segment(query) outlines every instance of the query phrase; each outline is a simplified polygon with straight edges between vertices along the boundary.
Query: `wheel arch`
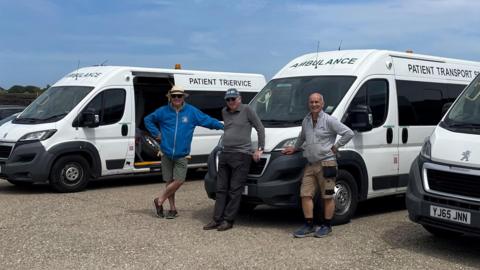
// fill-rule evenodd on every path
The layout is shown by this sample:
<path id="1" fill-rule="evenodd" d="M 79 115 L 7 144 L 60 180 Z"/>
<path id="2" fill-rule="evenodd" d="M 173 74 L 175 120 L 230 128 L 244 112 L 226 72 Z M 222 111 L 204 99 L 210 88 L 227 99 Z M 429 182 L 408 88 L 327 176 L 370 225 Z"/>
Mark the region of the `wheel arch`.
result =
<path id="1" fill-rule="evenodd" d="M 48 165 L 48 169 L 50 172 L 54 163 L 60 158 L 69 155 L 78 155 L 84 157 L 90 167 L 89 172 L 91 178 L 98 178 L 101 174 L 101 160 L 98 151 L 94 145 L 88 142 L 80 141 L 78 142 L 67 142 L 55 145 L 50 149 L 48 150 L 54 157 Z"/>
<path id="2" fill-rule="evenodd" d="M 358 201 L 367 200 L 368 190 L 368 174 L 366 166 L 364 161 L 361 155 L 356 152 L 349 150 L 345 151 L 341 151 L 340 156 L 337 160 L 338 165 L 339 169 L 347 170 L 354 178 L 357 184 L 358 192 Z"/>

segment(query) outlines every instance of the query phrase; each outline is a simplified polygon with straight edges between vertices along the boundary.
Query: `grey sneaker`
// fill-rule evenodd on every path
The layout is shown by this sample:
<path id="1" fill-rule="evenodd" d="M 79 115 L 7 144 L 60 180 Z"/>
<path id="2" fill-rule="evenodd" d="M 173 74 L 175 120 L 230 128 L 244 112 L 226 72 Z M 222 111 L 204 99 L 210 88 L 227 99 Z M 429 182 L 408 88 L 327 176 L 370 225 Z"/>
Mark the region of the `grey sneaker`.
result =
<path id="1" fill-rule="evenodd" d="M 315 232 L 315 229 L 313 225 L 304 224 L 304 225 L 295 231 L 293 232 L 293 236 L 297 238 L 303 238 L 308 236 L 312 236 Z"/>
<path id="2" fill-rule="evenodd" d="M 178 216 L 178 212 L 175 210 L 169 210 L 166 215 L 165 218 L 168 219 L 173 219 L 177 217 Z"/>
<path id="3" fill-rule="evenodd" d="M 318 238 L 322 238 L 328 236 L 332 231 L 332 230 L 331 226 L 321 225 L 316 231 L 314 235 L 314 236 Z"/>

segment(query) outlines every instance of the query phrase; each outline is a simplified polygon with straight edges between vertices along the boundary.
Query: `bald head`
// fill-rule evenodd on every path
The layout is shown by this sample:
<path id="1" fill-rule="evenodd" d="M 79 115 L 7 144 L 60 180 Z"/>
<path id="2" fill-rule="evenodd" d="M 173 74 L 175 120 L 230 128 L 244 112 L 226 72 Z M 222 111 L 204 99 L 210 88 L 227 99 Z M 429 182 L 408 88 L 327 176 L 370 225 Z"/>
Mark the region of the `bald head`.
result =
<path id="1" fill-rule="evenodd" d="M 323 97 L 320 93 L 314 92 L 316 93 L 312 93 L 309 97 L 309 108 L 312 115 L 312 116 L 316 117 L 321 110 L 322 110 L 324 105 L 324 101 Z"/>

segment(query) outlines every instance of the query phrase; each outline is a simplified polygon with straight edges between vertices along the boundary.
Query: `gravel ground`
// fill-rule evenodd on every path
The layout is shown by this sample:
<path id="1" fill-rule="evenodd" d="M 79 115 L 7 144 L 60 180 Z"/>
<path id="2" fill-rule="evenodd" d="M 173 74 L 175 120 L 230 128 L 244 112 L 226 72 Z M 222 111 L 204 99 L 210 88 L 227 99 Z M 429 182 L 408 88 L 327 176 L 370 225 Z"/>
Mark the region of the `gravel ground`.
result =
<path id="1" fill-rule="evenodd" d="M 91 183 L 86 191 L 70 194 L 54 193 L 47 185 L 36 185 L 26 188 L 16 187 L 5 181 L 0 180 L 0 269 L 477 269 L 480 265 L 480 247 L 477 239 L 464 237 L 453 240 L 438 239 L 432 236 L 421 227 L 409 221 L 402 197 L 377 199 L 361 204 L 354 219 L 348 224 L 334 227 L 333 235 L 323 239 L 312 238 L 292 239 L 291 232 L 302 224 L 301 211 L 260 207 L 248 215 L 240 215 L 233 229 L 225 232 L 203 231 L 201 227 L 210 220 L 214 202 L 207 198 L 202 180 L 189 180 L 176 194 L 179 217 L 173 220 L 159 219 L 154 216 L 152 199 L 164 185 L 158 182 L 159 177 L 129 177 L 127 178 L 102 180 Z M 201 179 L 200 175 L 192 174 L 188 179 Z"/>

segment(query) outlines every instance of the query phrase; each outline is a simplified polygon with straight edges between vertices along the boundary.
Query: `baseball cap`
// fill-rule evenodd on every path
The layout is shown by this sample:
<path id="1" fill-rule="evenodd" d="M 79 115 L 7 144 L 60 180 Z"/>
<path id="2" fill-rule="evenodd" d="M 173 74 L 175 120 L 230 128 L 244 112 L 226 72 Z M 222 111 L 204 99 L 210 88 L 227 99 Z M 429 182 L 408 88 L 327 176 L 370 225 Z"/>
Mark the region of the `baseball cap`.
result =
<path id="1" fill-rule="evenodd" d="M 225 94 L 225 99 L 232 98 L 236 98 L 240 96 L 240 94 L 238 90 L 234 88 L 231 88 L 227 90 Z"/>

